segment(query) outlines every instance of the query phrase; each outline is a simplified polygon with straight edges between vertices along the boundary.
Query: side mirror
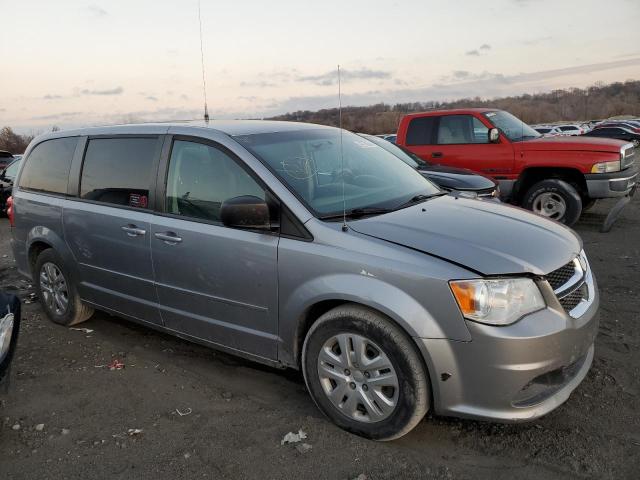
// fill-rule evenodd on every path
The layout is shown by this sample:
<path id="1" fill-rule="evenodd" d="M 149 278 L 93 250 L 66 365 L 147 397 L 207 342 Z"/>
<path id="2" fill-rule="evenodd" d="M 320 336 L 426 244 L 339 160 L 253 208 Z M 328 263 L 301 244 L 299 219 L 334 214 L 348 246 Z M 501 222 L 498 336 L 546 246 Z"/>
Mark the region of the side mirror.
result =
<path id="1" fill-rule="evenodd" d="M 223 202 L 220 209 L 220 217 L 223 224 L 228 227 L 244 229 L 269 230 L 271 226 L 270 223 L 269 208 L 265 200 L 255 196 L 246 195 L 232 198 Z"/>
<path id="2" fill-rule="evenodd" d="M 488 133 L 489 144 L 490 143 L 499 143 L 500 139 L 499 129 L 495 128 L 491 128 Z"/>

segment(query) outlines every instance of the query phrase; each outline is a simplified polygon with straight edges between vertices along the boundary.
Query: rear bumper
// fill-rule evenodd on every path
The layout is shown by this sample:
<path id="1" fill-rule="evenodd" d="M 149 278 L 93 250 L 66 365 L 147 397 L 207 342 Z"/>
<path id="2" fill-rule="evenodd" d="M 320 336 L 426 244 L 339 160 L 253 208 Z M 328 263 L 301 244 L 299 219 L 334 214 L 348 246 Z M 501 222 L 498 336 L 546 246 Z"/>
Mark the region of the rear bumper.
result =
<path id="1" fill-rule="evenodd" d="M 594 356 L 594 341 L 598 327 L 597 311 L 599 300 L 594 286 L 595 293 L 593 301 L 579 318 L 573 318 L 552 306 L 530 315 L 507 327 L 494 327 L 467 321 L 472 338 L 470 342 L 453 341 L 444 339 L 415 339 L 428 364 L 433 390 L 435 414 L 508 422 L 521 422 L 535 419 L 553 410 L 564 402 L 587 374 Z"/>
<path id="2" fill-rule="evenodd" d="M 638 168 L 636 165 L 622 171 L 609 174 L 585 174 L 588 193 L 590 198 L 595 199 L 602 198 L 621 197 L 627 195 L 636 183 L 638 179 Z"/>

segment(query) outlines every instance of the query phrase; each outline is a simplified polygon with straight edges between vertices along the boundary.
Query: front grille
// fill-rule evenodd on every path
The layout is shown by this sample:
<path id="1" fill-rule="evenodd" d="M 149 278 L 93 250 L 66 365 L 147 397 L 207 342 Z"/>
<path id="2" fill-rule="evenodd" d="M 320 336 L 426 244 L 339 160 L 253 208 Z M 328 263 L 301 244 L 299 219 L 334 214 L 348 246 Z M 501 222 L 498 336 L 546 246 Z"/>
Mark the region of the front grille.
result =
<path id="1" fill-rule="evenodd" d="M 572 278 L 575 273 L 575 266 L 573 260 L 562 267 L 552 272 L 546 276 L 547 280 L 551 286 L 554 291 L 558 290 L 559 288 L 563 286 Z"/>
<path id="2" fill-rule="evenodd" d="M 622 161 L 621 168 L 623 170 L 630 166 L 634 163 L 635 157 L 634 159 L 635 149 L 633 146 L 629 146 L 631 147 L 627 147 L 624 151 L 624 157 Z"/>
<path id="3" fill-rule="evenodd" d="M 560 303 L 565 310 L 565 311 L 569 312 L 575 308 L 583 300 L 588 300 L 588 290 L 586 284 L 582 282 L 582 285 L 565 296 L 559 299 Z"/>
<path id="4" fill-rule="evenodd" d="M 581 311 L 572 312 L 584 301 L 590 302 L 590 293 L 588 281 L 588 265 L 584 256 L 580 256 L 563 266 L 547 275 L 546 279 L 556 295 L 560 304 L 567 313 L 575 315 L 580 315 Z"/>

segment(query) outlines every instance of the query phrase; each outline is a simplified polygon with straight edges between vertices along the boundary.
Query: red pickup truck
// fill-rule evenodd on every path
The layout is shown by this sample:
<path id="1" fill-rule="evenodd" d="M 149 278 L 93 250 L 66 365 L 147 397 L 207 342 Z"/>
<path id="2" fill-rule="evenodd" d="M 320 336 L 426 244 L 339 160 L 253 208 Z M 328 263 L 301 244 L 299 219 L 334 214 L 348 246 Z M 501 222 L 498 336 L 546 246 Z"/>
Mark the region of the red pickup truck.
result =
<path id="1" fill-rule="evenodd" d="M 577 221 L 582 211 L 592 206 L 596 199 L 616 197 L 622 198 L 613 210 L 617 214 L 634 193 L 638 174 L 633 145 L 622 141 L 589 137 L 559 137 L 545 138 L 519 119 L 507 112 L 493 109 L 459 109 L 432 111 L 406 115 L 401 120 L 397 134 L 397 143 L 429 162 L 470 169 L 492 177 L 499 182 L 503 199 L 569 225 Z M 609 226 L 613 219 L 608 219 Z"/>

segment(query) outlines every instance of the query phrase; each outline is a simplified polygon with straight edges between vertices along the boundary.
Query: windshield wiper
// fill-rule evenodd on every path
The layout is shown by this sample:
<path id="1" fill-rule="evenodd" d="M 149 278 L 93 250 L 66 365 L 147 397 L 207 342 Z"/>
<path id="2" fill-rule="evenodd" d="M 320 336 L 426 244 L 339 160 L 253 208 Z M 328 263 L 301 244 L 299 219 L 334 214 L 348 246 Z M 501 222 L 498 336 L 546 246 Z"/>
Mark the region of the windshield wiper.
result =
<path id="1" fill-rule="evenodd" d="M 427 195 L 421 194 L 416 195 L 409 200 L 397 206 L 394 210 L 398 210 L 416 204 L 421 203 L 435 197 L 443 196 L 449 193 L 445 191 L 441 191 L 443 192 L 439 192 L 432 194 Z"/>
<path id="2" fill-rule="evenodd" d="M 338 213 L 325 215 L 318 217 L 322 220 L 339 219 L 345 216 L 348 218 L 359 218 L 364 216 L 373 215 L 378 215 L 388 213 L 393 211 L 393 209 L 372 207 L 364 207 L 362 208 L 356 208 L 348 210 L 344 213 Z"/>

